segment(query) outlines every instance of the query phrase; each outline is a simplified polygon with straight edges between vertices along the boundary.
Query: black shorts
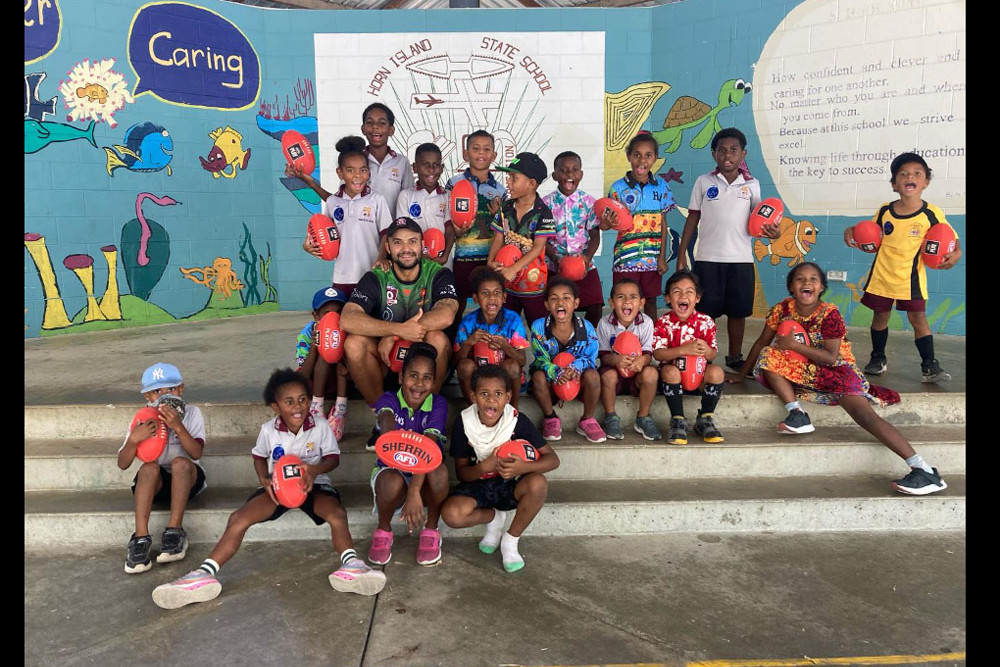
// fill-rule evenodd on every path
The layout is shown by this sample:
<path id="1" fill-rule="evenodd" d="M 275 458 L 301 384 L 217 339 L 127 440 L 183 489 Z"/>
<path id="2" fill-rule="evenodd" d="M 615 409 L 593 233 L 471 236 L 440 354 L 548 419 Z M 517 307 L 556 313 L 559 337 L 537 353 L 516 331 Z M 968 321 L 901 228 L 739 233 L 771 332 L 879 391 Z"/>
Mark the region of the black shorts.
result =
<path id="1" fill-rule="evenodd" d="M 489 478 L 460 483 L 451 493 L 452 496 L 464 496 L 474 498 L 476 502 L 476 509 L 486 509 L 490 508 L 502 511 L 515 509 L 518 503 L 515 497 L 515 488 L 521 477 L 507 479 L 497 476 Z"/>
<path id="2" fill-rule="evenodd" d="M 314 512 L 313 507 L 315 495 L 320 492 L 333 497 L 339 501 L 340 497 L 339 492 L 332 486 L 325 484 L 314 484 L 313 489 L 307 496 L 303 504 L 297 508 L 290 508 L 280 505 L 278 505 L 273 513 L 266 521 L 272 521 L 277 519 L 291 509 L 299 509 L 308 515 L 317 526 L 326 523 L 326 520 L 317 516 Z M 259 487 L 247 500 L 247 502 L 260 495 L 265 493 L 264 487 Z"/>
<path id="3" fill-rule="evenodd" d="M 697 306 L 698 310 L 715 319 L 723 315 L 735 318 L 746 318 L 752 314 L 755 288 L 754 263 L 723 263 L 696 261 L 692 270 L 698 277 L 701 284 L 702 296 Z"/>
<path id="4" fill-rule="evenodd" d="M 160 478 L 162 483 L 159 491 L 153 496 L 153 504 L 159 504 L 161 503 L 169 505 L 171 498 L 172 478 L 172 474 L 169 469 L 160 466 Z M 204 489 L 206 479 L 204 470 L 200 466 L 196 465 L 197 477 L 188 494 L 188 500 L 192 499 Z M 137 473 L 132 482 L 132 492 L 135 493 Z"/>

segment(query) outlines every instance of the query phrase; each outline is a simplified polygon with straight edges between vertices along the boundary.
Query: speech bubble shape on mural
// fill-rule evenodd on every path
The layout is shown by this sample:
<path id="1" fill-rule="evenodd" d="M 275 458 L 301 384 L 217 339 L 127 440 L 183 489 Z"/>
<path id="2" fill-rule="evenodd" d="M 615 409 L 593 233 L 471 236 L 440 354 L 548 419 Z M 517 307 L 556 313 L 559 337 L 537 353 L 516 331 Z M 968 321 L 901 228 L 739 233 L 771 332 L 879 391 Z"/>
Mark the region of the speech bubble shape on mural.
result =
<path id="1" fill-rule="evenodd" d="M 24 7 L 24 42 L 25 50 L 24 61 L 26 65 L 42 59 L 54 51 L 60 41 L 62 18 L 58 0 L 25 0 Z"/>
<path id="2" fill-rule="evenodd" d="M 136 97 L 148 93 L 170 104 L 202 108 L 241 110 L 252 107 L 258 98 L 260 87 L 260 64 L 258 55 L 249 40 L 237 26 L 215 12 L 188 3 L 167 2 L 144 5 L 133 17 L 128 38 L 128 60 L 138 78 L 133 94 Z"/>
<path id="3" fill-rule="evenodd" d="M 880 204 L 893 198 L 889 183 L 891 159 L 904 152 L 920 153 L 934 171 L 929 197 L 949 212 L 965 213 L 966 80 L 965 3 L 933 3 L 933 10 L 918 3 L 806 0 L 790 11 L 769 37 L 754 68 L 753 113 L 762 153 L 787 210 L 798 214 L 870 216 Z"/>

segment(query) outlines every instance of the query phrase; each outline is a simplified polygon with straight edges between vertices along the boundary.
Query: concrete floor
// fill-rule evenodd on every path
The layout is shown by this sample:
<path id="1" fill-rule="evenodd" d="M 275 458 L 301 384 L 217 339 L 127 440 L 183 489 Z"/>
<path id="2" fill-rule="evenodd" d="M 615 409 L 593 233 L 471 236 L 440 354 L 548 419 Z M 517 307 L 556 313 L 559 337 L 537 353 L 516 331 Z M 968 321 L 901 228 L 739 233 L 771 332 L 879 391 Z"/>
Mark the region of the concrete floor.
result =
<path id="1" fill-rule="evenodd" d="M 158 566 L 139 576 L 122 572 L 125 547 L 82 553 L 30 554 L 25 563 L 25 665 L 113 665 L 350 666 L 369 667 L 656 664 L 678 666 L 711 660 L 713 665 L 815 665 L 809 659 L 853 658 L 836 664 L 966 665 L 965 533 L 674 534 L 635 537 L 533 538 L 527 533 L 520 546 L 527 566 L 515 575 L 503 572 L 498 553 L 486 556 L 475 547 L 482 530 L 469 529 L 470 536 L 445 540 L 443 563 L 430 569 L 414 564 L 414 540 L 398 535 L 392 562 L 385 566 L 389 584 L 376 599 L 334 592 L 325 580 L 335 563 L 327 541 L 247 543 L 219 574 L 224 590 L 217 599 L 167 612 L 151 603 L 151 589 L 192 569 L 208 553 L 205 546 L 192 547 L 185 561 Z"/>

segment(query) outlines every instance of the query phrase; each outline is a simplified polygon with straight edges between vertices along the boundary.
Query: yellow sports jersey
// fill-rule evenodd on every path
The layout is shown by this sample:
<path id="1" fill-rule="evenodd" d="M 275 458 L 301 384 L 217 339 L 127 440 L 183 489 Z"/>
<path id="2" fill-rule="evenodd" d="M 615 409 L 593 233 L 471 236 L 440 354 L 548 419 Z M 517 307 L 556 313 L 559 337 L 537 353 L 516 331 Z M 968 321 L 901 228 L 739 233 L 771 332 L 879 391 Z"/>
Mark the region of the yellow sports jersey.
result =
<path id="1" fill-rule="evenodd" d="M 908 300 L 927 299 L 926 277 L 925 268 L 921 255 L 923 236 L 932 225 L 943 224 L 950 226 L 943 213 L 937 206 L 924 202 L 923 207 L 915 213 L 905 216 L 895 215 L 892 202 L 881 206 L 876 215 L 875 220 L 882 230 L 882 240 L 863 287 L 865 292 L 886 298 Z"/>

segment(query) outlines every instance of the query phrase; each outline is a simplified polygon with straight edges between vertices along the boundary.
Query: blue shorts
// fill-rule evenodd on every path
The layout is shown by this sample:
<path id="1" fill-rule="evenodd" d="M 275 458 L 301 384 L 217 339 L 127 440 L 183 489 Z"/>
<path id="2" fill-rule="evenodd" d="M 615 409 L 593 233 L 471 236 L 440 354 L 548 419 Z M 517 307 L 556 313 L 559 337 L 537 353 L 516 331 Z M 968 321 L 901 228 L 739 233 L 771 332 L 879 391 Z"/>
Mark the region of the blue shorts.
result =
<path id="1" fill-rule="evenodd" d="M 493 509 L 504 511 L 515 509 L 518 503 L 515 497 L 515 488 L 521 477 L 507 479 L 497 476 L 484 479 L 480 479 L 461 483 L 452 491 L 451 495 L 470 497 L 476 500 L 476 509 Z"/>
<path id="2" fill-rule="evenodd" d="M 333 486 L 325 484 L 314 484 L 312 490 L 307 496 L 303 504 L 297 508 L 301 510 L 309 516 L 317 526 L 326 523 L 326 520 L 316 515 L 313 508 L 314 504 L 314 500 L 317 493 L 322 493 L 333 497 L 338 501 L 341 499 L 338 491 Z M 270 517 L 264 521 L 272 521 L 277 519 L 292 508 L 278 505 Z M 259 487 L 247 500 L 247 502 L 260 495 L 265 493 L 264 487 Z"/>

